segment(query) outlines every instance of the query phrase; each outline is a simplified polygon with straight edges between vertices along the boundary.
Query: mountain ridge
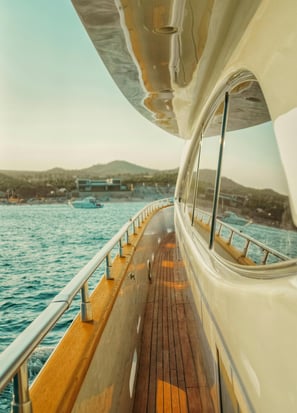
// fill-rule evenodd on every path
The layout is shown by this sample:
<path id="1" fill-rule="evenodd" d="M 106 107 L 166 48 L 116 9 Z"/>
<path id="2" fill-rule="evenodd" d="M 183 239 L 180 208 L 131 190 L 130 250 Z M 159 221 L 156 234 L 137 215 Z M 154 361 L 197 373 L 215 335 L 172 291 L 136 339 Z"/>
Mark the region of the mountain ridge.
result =
<path id="1" fill-rule="evenodd" d="M 32 171 L 28 170 L 0 170 L 0 173 L 13 177 L 20 176 L 44 175 L 51 174 L 60 175 L 58 174 L 75 175 L 81 178 L 84 174 L 90 177 L 99 175 L 103 177 L 116 176 L 114 175 L 152 174 L 156 174 L 166 172 L 177 172 L 178 168 L 174 169 L 164 170 L 150 168 L 138 165 L 127 161 L 119 160 L 115 160 L 104 164 L 99 163 L 89 167 L 77 169 L 67 169 L 59 167 L 55 167 L 47 170 Z"/>

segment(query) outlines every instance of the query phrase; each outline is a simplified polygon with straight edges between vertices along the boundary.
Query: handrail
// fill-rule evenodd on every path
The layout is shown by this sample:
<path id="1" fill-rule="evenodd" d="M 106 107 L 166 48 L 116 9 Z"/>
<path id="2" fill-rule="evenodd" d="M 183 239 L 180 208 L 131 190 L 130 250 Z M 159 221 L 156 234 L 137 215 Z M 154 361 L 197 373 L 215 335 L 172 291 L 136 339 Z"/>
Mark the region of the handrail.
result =
<path id="1" fill-rule="evenodd" d="M 269 247 L 257 240 L 246 234 L 244 234 L 232 226 L 225 223 L 217 218 L 216 221 L 219 226 L 218 231 L 216 228 L 216 235 L 222 238 L 221 235 L 222 229 L 225 228 L 230 232 L 229 239 L 227 240 L 227 244 L 232 246 L 238 250 L 238 246 L 234 245 L 233 239 L 235 234 L 245 240 L 245 244 L 242 251 L 242 257 L 248 257 L 248 252 L 250 245 L 255 245 L 262 250 L 263 254 L 263 258 L 262 259 L 261 264 L 266 265 L 269 255 L 271 255 L 281 261 L 285 261 L 291 258 Z M 207 226 L 211 221 L 211 213 L 199 209 L 198 214 L 201 218 L 202 221 L 204 217 L 207 217 Z"/>
<path id="2" fill-rule="evenodd" d="M 127 245 L 129 242 L 129 230 L 134 234 L 136 230 L 135 225 L 140 227 L 149 214 L 156 210 L 173 204 L 172 198 L 166 198 L 149 203 L 124 225 L 111 240 L 107 242 L 104 246 L 76 275 L 62 290 L 40 314 L 0 355 L 0 393 L 13 377 L 14 378 L 15 390 L 14 402 L 21 400 L 14 409 L 13 412 L 31 412 L 31 405 L 30 400 L 23 399 L 22 394 L 28 394 L 27 385 L 21 383 L 24 376 L 24 382 L 27 383 L 27 378 L 24 372 L 24 365 L 26 365 L 29 357 L 41 341 L 50 331 L 70 306 L 74 298 L 81 289 L 82 302 L 81 305 L 81 317 L 83 322 L 92 321 L 92 314 L 88 294 L 88 280 L 102 263 L 106 259 L 106 278 L 110 279 L 109 271 L 111 266 L 110 257 L 110 252 L 119 244 L 119 255 L 122 256 L 122 240 L 125 235 Z M 26 389 L 21 387 L 25 385 Z"/>

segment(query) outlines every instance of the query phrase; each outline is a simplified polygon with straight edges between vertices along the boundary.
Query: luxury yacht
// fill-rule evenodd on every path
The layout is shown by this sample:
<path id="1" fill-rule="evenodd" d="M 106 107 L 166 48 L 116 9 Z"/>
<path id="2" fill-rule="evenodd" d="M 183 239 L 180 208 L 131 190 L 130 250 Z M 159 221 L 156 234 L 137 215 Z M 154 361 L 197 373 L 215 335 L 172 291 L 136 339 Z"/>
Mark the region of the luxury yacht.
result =
<path id="1" fill-rule="evenodd" d="M 103 204 L 102 204 L 97 201 L 95 197 L 90 196 L 82 199 L 78 199 L 71 202 L 69 204 L 75 208 L 91 209 L 102 208 L 103 206 Z"/>
<path id="2" fill-rule="evenodd" d="M 296 127 L 297 111 L 297 0 L 158 0 L 71 0 L 90 38 L 114 80 L 131 104 L 147 119 L 172 134 L 172 139 L 182 138 L 187 141 L 180 168 L 174 201 L 167 199 L 149 204 L 121 229 L 72 280 L 40 315 L 0 356 L 0 389 L 13 379 L 14 395 L 11 411 L 40 413 L 87 412 L 140 413 L 144 412 L 293 413 L 297 412 L 297 274 L 296 267 L 297 245 Z M 78 292 L 81 292 L 81 311 L 31 386 L 28 382 L 27 361 L 36 347 L 69 307 Z M 90 297 L 88 291 L 88 280 L 100 265 L 106 265 L 105 274 Z M 220 219 L 226 210 L 246 219 L 249 224 L 238 228 Z M 112 261 L 110 253 L 115 247 L 118 252 Z"/>

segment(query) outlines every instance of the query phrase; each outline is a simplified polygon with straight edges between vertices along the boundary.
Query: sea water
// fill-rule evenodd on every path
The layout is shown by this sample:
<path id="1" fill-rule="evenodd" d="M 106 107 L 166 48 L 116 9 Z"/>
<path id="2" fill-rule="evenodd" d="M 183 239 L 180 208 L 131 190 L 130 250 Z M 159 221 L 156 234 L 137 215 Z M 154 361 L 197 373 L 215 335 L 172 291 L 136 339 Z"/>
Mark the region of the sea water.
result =
<path id="1" fill-rule="evenodd" d="M 4 349 L 45 308 L 53 298 L 122 226 L 126 222 L 144 207 L 145 203 L 127 203 L 108 203 L 101 209 L 74 209 L 67 205 L 44 205 L 0 206 L 0 320 L 0 352 Z M 257 224 L 252 224 L 245 226 L 234 226 L 240 233 L 245 234 L 278 251 L 292 258 L 297 257 L 297 231 L 282 230 Z M 29 360 L 29 374 L 32 381 L 64 333 L 66 329 L 79 311 L 79 296 L 73 306 L 68 310 L 49 335 L 45 338 Z M 0 413 L 10 412 L 11 388 L 7 388 L 0 396 Z M 105 269 L 101 268 L 91 279 L 90 285 L 91 289 L 97 284 Z M 255 251 L 255 255 L 250 258 L 260 262 L 259 251 Z M 243 241 L 238 239 L 239 244 Z"/>
<path id="2" fill-rule="evenodd" d="M 145 203 L 118 202 L 116 203 L 106 203 L 103 208 L 95 209 L 75 209 L 66 204 L 46 205 L 20 205 L 12 206 L 0 205 L 0 352 L 4 350 L 40 313 L 60 291 L 76 274 L 131 217 L 144 207 Z M 35 351 L 30 361 L 30 379 L 33 379 L 79 310 L 79 296 L 71 308 L 58 323 L 54 329 Z M 10 396 L 9 389 L 0 396 L 0 412 L 9 412 Z M 90 283 L 92 289 L 103 274 L 104 267 L 92 279 Z"/>

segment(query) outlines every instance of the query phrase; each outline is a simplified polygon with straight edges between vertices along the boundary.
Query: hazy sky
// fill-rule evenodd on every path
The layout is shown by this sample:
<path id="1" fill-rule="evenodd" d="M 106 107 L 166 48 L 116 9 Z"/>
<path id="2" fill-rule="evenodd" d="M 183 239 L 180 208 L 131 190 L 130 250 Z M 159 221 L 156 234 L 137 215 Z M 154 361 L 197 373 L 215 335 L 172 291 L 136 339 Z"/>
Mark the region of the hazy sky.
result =
<path id="1" fill-rule="evenodd" d="M 160 169 L 177 168 L 184 144 L 182 140 L 170 135 L 153 125 L 139 114 L 124 98 L 111 79 L 87 35 L 69 0 L 0 0 L 0 86 L 1 90 L 0 109 L 0 169 L 37 170 L 45 170 L 57 166 L 67 168 L 81 168 L 114 160 L 125 160 L 145 166 Z"/>
<path id="2" fill-rule="evenodd" d="M 263 124 L 239 131 L 227 132 L 225 140 L 222 168 L 222 176 L 227 177 L 240 184 L 246 186 L 260 189 L 267 188 L 273 189 L 283 194 L 288 194 L 287 184 L 279 154 L 271 122 L 267 122 Z M 216 169 L 218 161 L 219 145 L 220 137 L 212 137 L 204 140 L 200 164 L 201 168 Z"/>

